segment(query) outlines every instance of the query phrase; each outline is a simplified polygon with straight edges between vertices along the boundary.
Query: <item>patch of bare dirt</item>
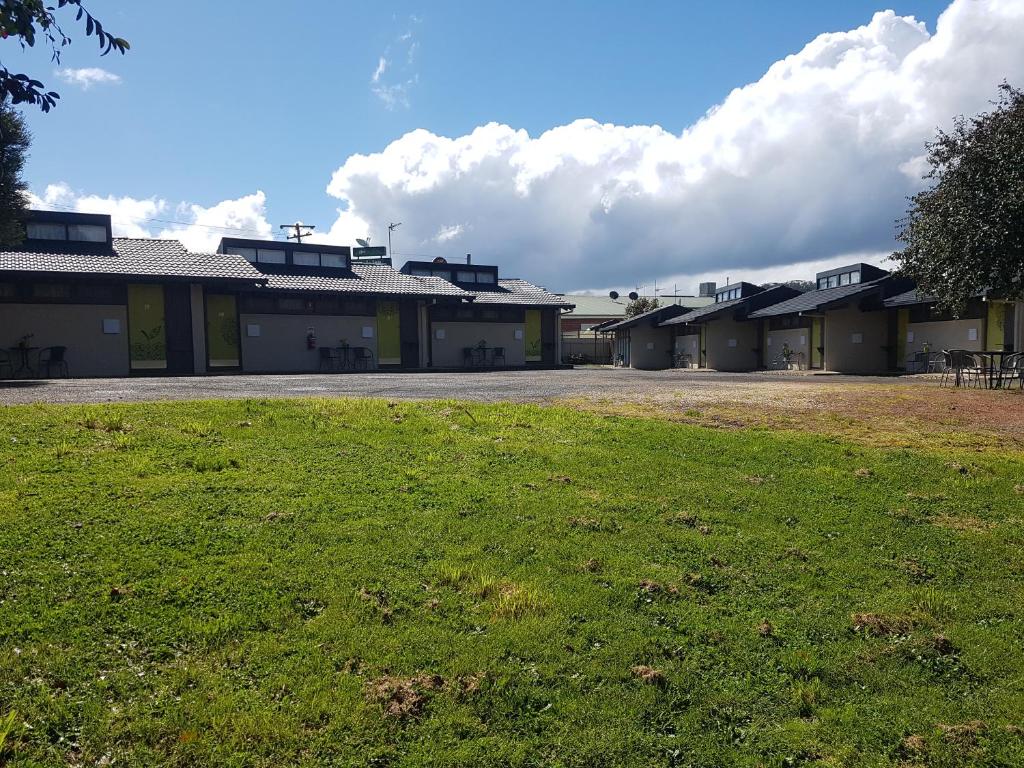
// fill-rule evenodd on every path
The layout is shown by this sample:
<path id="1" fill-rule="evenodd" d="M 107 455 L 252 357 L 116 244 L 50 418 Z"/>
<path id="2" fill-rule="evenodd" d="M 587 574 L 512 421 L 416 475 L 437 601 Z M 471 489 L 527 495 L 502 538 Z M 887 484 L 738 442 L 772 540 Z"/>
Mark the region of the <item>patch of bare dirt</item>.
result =
<path id="1" fill-rule="evenodd" d="M 809 431 L 839 436 L 874 445 L 894 447 L 945 447 L 1024 450 L 1024 395 L 1016 391 L 967 390 L 939 386 L 937 382 L 912 383 L 881 380 L 877 383 L 845 382 L 838 378 L 822 381 L 781 381 L 765 375 L 764 381 L 701 381 L 698 376 L 680 376 L 678 382 L 661 382 L 658 388 L 647 386 L 614 399 L 585 397 L 559 401 L 569 407 L 612 415 L 667 418 L 674 421 L 715 428 L 759 428 Z"/>
<path id="2" fill-rule="evenodd" d="M 909 617 L 874 613 L 854 613 L 851 618 L 852 627 L 855 632 L 863 632 L 874 637 L 885 637 L 907 635 L 914 627 L 913 621 Z"/>
<path id="3" fill-rule="evenodd" d="M 385 716 L 400 719 L 414 718 L 420 715 L 425 707 L 432 693 L 443 688 L 444 680 L 438 675 L 418 675 L 404 678 L 392 676 L 386 676 L 367 682 L 365 689 L 366 697 L 371 701 L 380 705 Z"/>

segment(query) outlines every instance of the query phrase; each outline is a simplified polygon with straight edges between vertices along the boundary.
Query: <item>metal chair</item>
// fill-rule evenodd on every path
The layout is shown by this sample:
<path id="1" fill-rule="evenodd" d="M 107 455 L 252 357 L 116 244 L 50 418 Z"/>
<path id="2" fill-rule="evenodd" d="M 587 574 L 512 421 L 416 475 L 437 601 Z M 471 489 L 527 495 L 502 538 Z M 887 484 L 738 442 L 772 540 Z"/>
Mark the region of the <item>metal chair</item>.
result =
<path id="1" fill-rule="evenodd" d="M 926 371 L 928 373 L 944 373 L 947 369 L 945 352 L 938 351 L 940 352 L 933 352 L 928 355 Z"/>
<path id="2" fill-rule="evenodd" d="M 368 370 L 371 366 L 373 358 L 371 350 L 366 347 L 357 347 L 353 349 L 353 359 L 352 364 L 354 369 L 364 370 Z"/>
<path id="3" fill-rule="evenodd" d="M 328 347 L 319 347 L 319 370 L 322 372 L 326 371 L 333 372 L 340 370 L 341 358 L 339 352 L 336 348 Z"/>
<path id="4" fill-rule="evenodd" d="M 500 357 L 502 365 L 506 365 L 505 351 L 503 347 L 494 347 L 492 353 L 491 362 L 492 366 L 496 366 Z"/>
<path id="5" fill-rule="evenodd" d="M 0 379 L 7 378 L 13 378 L 14 374 L 14 368 L 9 353 L 4 350 L 0 350 Z"/>
<path id="6" fill-rule="evenodd" d="M 1008 386 L 1012 386 L 1012 381 L 1017 380 L 1019 388 L 1024 389 L 1024 353 L 1014 353 L 1003 357 L 998 373 L 998 386 L 1003 387 L 1005 383 Z"/>
<path id="7" fill-rule="evenodd" d="M 41 349 L 37 359 L 37 367 L 38 373 L 43 374 L 43 378 L 54 378 L 54 371 L 57 371 L 59 375 L 65 378 L 69 376 L 69 370 L 65 355 L 67 348 L 64 346 L 52 346 Z"/>
<path id="8" fill-rule="evenodd" d="M 973 380 L 976 386 L 986 380 L 987 374 L 987 368 L 980 356 L 967 350 L 944 350 L 944 368 L 943 375 L 939 386 L 944 386 L 950 375 L 953 374 L 954 386 L 958 387 L 962 385 L 966 386 Z"/>

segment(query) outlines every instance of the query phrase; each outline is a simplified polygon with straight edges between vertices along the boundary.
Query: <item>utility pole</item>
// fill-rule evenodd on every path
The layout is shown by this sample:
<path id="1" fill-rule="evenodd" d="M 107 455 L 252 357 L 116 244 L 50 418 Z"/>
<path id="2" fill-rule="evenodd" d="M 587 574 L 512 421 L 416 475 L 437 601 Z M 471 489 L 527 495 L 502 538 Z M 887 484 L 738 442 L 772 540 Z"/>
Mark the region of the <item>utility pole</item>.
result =
<path id="1" fill-rule="evenodd" d="M 288 240 L 295 240 L 299 243 L 301 243 L 303 237 L 307 237 L 311 235 L 315 225 L 307 225 L 296 222 L 292 224 L 279 225 L 279 228 L 283 230 L 294 230 L 294 234 L 286 236 Z"/>
<path id="2" fill-rule="evenodd" d="M 392 256 L 392 234 L 397 228 L 401 226 L 401 222 L 395 223 L 393 222 L 388 224 L 388 256 Z"/>

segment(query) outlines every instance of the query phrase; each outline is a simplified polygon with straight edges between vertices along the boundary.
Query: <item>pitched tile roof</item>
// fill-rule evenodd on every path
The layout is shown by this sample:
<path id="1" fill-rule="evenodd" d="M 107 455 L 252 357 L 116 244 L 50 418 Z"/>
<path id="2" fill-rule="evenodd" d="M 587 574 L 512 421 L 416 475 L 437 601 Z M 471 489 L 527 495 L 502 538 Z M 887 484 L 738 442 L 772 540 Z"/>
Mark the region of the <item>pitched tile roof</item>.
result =
<path id="1" fill-rule="evenodd" d="M 810 291 L 803 293 L 788 300 L 780 302 L 758 310 L 748 316 L 753 319 L 757 318 L 816 311 L 829 304 L 875 290 L 891 276 L 887 275 L 872 281 Z"/>
<path id="2" fill-rule="evenodd" d="M 401 273 L 390 266 L 353 263 L 351 275 L 335 276 L 320 274 L 310 274 L 265 272 L 260 275 L 266 279 L 268 289 L 295 290 L 340 293 L 371 293 L 395 295 L 447 296 L 471 299 L 471 294 L 442 279 L 412 277 Z"/>
<path id="3" fill-rule="evenodd" d="M 22 247 L 17 250 L 0 251 L 0 272 L 17 272 L 110 275 L 132 277 L 163 277 L 228 280 L 254 282 L 263 279 L 261 273 L 242 257 L 189 252 L 178 240 L 114 238 L 111 249 L 89 253 L 83 249 L 76 252 L 53 250 L 35 250 Z"/>
<path id="4" fill-rule="evenodd" d="M 471 292 L 474 297 L 474 304 L 486 304 L 572 307 L 572 302 L 565 297 L 549 292 L 543 288 L 520 279 L 499 279 L 496 288 L 485 288 L 477 287 Z"/>

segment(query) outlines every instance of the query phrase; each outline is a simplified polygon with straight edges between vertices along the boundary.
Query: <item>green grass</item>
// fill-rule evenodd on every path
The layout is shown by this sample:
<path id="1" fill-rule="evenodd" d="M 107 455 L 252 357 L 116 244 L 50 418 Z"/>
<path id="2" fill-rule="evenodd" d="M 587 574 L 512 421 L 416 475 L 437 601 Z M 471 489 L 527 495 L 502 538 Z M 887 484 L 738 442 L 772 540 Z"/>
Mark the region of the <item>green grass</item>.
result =
<path id="1" fill-rule="evenodd" d="M 519 405 L 390 404 L 379 401 L 256 401 L 92 407 L 11 407 L 0 409 L 0 760 L 14 766 L 107 764 L 134 766 L 430 765 L 559 766 L 1024 765 L 1024 557 L 1024 458 L 1017 452 L 933 453 L 872 448 L 810 434 L 732 431 Z"/>

